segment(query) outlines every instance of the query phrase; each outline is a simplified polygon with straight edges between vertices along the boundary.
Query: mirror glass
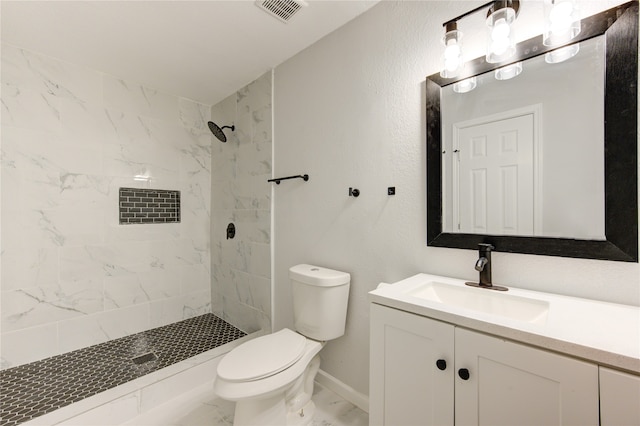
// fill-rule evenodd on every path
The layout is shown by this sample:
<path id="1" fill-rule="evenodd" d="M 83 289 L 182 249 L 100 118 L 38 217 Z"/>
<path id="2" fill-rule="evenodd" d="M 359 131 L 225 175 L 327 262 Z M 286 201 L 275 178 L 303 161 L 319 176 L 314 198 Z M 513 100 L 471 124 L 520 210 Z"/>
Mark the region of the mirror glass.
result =
<path id="1" fill-rule="evenodd" d="M 456 93 L 453 85 L 443 86 L 441 94 L 443 228 L 446 232 L 461 233 L 557 237 L 605 240 L 604 141 L 604 102 L 605 60 L 604 37 L 600 36 L 578 44 L 579 50 L 576 55 L 561 63 L 546 63 L 544 54 L 521 62 L 522 70 L 518 76 L 507 80 L 496 80 L 494 70 L 477 76 L 475 89 L 465 93 Z"/>

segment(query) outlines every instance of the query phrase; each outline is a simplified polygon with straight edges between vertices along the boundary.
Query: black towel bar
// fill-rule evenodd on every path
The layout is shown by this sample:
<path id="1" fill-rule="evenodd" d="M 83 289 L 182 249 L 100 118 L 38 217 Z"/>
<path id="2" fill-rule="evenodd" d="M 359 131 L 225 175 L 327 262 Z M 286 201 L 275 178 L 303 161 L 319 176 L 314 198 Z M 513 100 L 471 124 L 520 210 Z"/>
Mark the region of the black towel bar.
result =
<path id="1" fill-rule="evenodd" d="M 275 182 L 276 184 L 280 184 L 281 181 L 284 180 L 299 178 L 303 179 L 304 181 L 308 181 L 309 179 L 309 175 L 307 174 L 303 174 L 305 175 L 297 175 L 285 177 L 270 179 L 269 178 L 268 182 Z"/>

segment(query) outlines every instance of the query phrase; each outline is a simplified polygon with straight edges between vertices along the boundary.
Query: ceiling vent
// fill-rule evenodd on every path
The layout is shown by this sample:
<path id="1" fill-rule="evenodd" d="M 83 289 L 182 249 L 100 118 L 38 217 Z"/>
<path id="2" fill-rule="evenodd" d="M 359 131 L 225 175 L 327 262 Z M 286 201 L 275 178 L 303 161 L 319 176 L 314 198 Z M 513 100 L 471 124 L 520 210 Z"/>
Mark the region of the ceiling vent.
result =
<path id="1" fill-rule="evenodd" d="M 301 7 L 307 6 L 306 2 L 302 0 L 256 0 L 255 4 L 264 11 L 283 22 L 288 23 L 297 12 L 303 8 Z"/>

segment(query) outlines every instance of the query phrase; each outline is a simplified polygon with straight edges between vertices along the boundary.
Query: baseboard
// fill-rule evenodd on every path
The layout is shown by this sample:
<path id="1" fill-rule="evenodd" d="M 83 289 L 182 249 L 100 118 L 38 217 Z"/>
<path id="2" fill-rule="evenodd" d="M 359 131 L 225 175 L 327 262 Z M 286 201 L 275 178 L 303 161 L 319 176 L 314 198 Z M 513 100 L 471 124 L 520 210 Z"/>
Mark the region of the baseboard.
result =
<path id="1" fill-rule="evenodd" d="M 357 391 L 328 373 L 320 369 L 316 376 L 315 381 L 322 386 L 334 392 L 346 400 L 357 406 L 359 408 L 368 413 L 369 411 L 369 400 L 368 396 Z"/>

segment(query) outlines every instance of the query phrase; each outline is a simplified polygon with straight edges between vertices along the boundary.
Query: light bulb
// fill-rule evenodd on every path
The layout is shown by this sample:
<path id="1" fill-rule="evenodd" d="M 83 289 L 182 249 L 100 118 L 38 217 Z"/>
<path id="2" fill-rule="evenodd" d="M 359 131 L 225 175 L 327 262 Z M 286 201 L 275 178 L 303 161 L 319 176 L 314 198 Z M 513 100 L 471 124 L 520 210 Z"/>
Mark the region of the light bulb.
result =
<path id="1" fill-rule="evenodd" d="M 493 41 L 503 40 L 509 37 L 510 33 L 510 26 L 505 19 L 500 19 L 496 21 L 491 32 L 491 37 Z"/>
<path id="2" fill-rule="evenodd" d="M 545 27 L 543 37 L 543 44 L 547 46 L 559 46 L 568 42 L 577 36 L 581 30 L 581 23 L 579 17 L 579 12 L 573 0 L 552 0 L 551 3 L 547 2 L 545 4 L 546 13 L 547 17 L 545 21 Z"/>
<path id="3" fill-rule="evenodd" d="M 458 76 L 464 67 L 464 62 L 462 58 L 462 50 L 461 46 L 462 32 L 458 31 L 453 23 L 452 23 L 442 39 L 442 42 L 445 47 L 443 53 L 443 67 L 440 74 L 443 78 L 452 78 Z"/>
<path id="4" fill-rule="evenodd" d="M 506 80 L 511 79 L 517 76 L 521 73 L 523 68 L 522 66 L 522 62 L 519 62 L 500 68 L 496 70 L 494 75 L 497 80 Z"/>
<path id="5" fill-rule="evenodd" d="M 460 56 L 461 52 L 460 46 L 456 43 L 454 42 L 450 44 L 445 48 L 444 56 L 446 60 L 447 59 L 457 58 Z"/>
<path id="6" fill-rule="evenodd" d="M 450 44 L 445 48 L 444 55 L 444 67 L 448 72 L 452 73 L 457 70 L 460 65 L 460 60 L 461 50 L 459 44 L 455 43 Z"/>
<path id="7" fill-rule="evenodd" d="M 450 73 L 451 73 L 455 72 L 458 68 L 460 64 L 459 58 L 455 57 L 456 58 L 445 59 L 444 65 L 444 69 Z"/>
<path id="8" fill-rule="evenodd" d="M 476 77 L 471 77 L 453 84 L 453 88 L 454 92 L 459 93 L 466 93 L 472 91 L 477 85 L 477 81 Z"/>
<path id="9" fill-rule="evenodd" d="M 516 52 L 512 24 L 515 20 L 516 14 L 515 10 L 510 7 L 504 7 L 494 11 L 488 16 L 486 23 L 489 29 L 486 59 L 487 63 L 498 63 L 507 60 Z"/>
<path id="10" fill-rule="evenodd" d="M 500 40 L 496 40 L 492 41 L 490 48 L 491 52 L 498 56 L 502 56 L 508 50 L 510 43 L 508 39 L 498 39 Z"/>
<path id="11" fill-rule="evenodd" d="M 554 50 L 545 54 L 545 62 L 551 64 L 555 64 L 563 62 L 575 56 L 579 51 L 580 47 L 580 43 L 575 43 L 575 44 L 560 48 Z"/>
<path id="12" fill-rule="evenodd" d="M 565 21 L 571 18 L 572 13 L 573 15 L 574 8 L 573 4 L 568 1 L 557 3 L 552 7 L 550 14 L 550 18 L 551 22 L 558 22 Z"/>
<path id="13" fill-rule="evenodd" d="M 550 24 L 551 31 L 557 34 L 560 34 L 569 30 L 572 22 L 571 15 L 573 11 L 573 7 L 570 2 L 566 2 L 555 5 L 552 10 L 549 18 L 551 25 Z"/>

